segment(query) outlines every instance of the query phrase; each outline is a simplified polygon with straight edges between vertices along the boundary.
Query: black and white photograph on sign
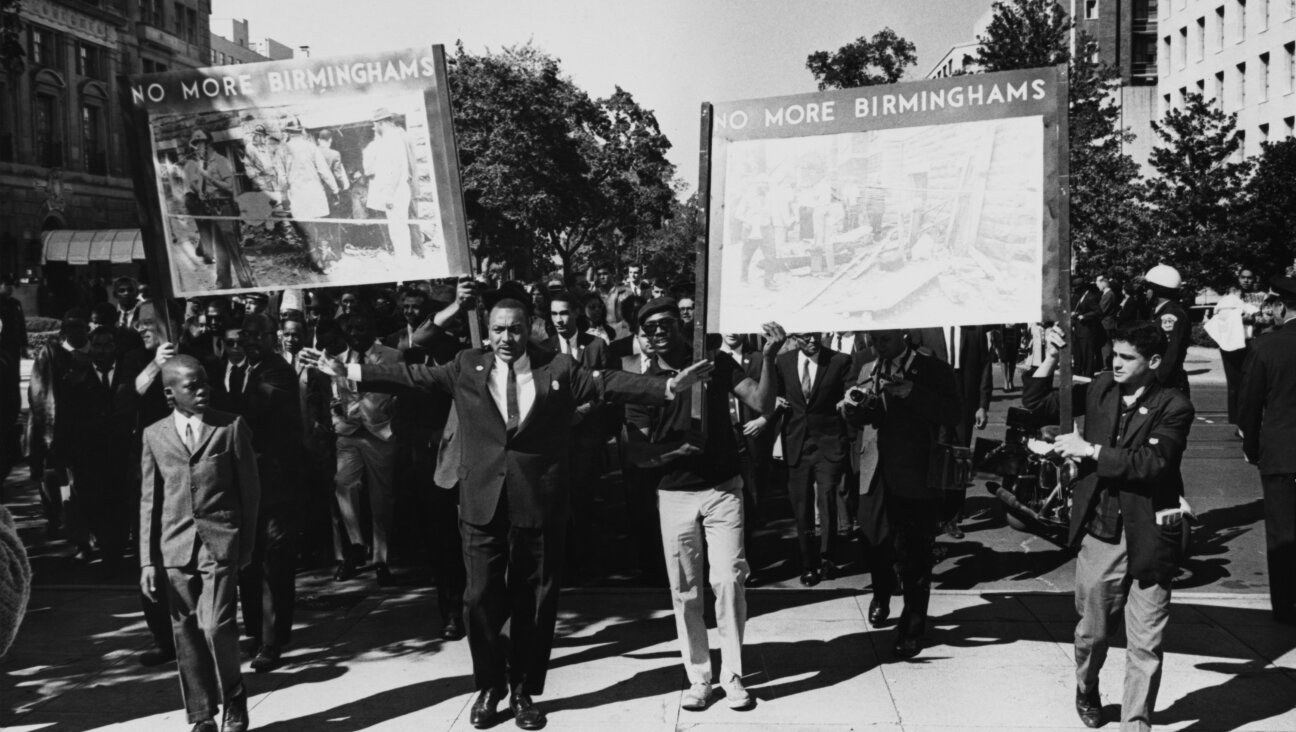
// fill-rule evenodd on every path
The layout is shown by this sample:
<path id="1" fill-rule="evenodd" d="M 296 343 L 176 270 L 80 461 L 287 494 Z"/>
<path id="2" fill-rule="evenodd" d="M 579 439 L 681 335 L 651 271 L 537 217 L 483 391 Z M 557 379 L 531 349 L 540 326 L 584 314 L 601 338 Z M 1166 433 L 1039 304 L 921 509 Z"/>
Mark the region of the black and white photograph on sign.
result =
<path id="1" fill-rule="evenodd" d="M 150 129 L 172 277 L 177 295 L 348 283 L 357 284 L 449 276 L 450 272 L 433 176 L 433 161 L 423 92 L 410 90 L 382 95 L 349 96 L 304 104 L 214 109 L 199 113 L 161 113 L 150 116 Z"/>
<path id="2" fill-rule="evenodd" d="M 1043 123 L 1037 116 L 802 137 L 735 141 L 727 145 L 723 197 L 720 332 L 752 332 L 774 318 L 796 332 L 1010 322 L 1038 316 L 1043 264 Z"/>

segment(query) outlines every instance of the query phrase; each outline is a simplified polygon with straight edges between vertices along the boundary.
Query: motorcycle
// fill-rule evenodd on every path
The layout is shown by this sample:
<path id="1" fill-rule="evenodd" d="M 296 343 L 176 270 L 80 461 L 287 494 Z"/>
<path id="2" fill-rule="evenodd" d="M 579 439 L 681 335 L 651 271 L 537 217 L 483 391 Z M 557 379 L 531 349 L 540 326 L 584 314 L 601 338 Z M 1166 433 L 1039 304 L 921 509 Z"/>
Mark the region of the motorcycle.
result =
<path id="1" fill-rule="evenodd" d="M 1008 524 L 1017 530 L 1033 534 L 1065 548 L 1069 527 L 1073 488 L 1078 476 L 1077 462 L 1055 455 L 1052 451 L 1051 441 L 1060 432 L 1057 426 L 1038 426 L 1035 413 L 1022 408 L 1012 407 L 1008 411 L 1006 435 L 1003 441 L 978 438 L 973 453 L 973 464 L 978 471 L 994 474 L 1000 479 L 986 482 L 987 491 L 998 499 L 1004 510 Z"/>

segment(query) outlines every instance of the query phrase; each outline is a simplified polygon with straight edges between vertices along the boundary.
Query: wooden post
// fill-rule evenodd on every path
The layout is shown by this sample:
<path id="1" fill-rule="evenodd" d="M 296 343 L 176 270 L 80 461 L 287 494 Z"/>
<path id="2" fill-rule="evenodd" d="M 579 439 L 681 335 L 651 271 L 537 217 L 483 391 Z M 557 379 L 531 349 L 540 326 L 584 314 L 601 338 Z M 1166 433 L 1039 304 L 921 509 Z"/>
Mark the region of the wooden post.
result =
<path id="1" fill-rule="evenodd" d="M 1074 424 L 1074 413 L 1072 401 L 1072 383 L 1073 379 L 1071 305 L 1072 254 L 1070 239 L 1069 208 L 1071 185 L 1069 162 L 1069 73 L 1066 63 L 1056 66 L 1058 75 L 1057 97 L 1058 113 L 1057 131 L 1058 139 L 1058 242 L 1059 271 L 1057 320 L 1066 338 L 1066 345 L 1059 354 L 1059 420 L 1062 433 L 1072 432 Z"/>
<path id="2" fill-rule="evenodd" d="M 713 107 L 709 102 L 701 105 L 698 198 L 701 205 L 702 224 L 700 237 L 696 240 L 695 291 L 695 314 L 693 334 L 693 356 L 695 362 L 707 358 L 706 342 L 707 314 L 706 308 L 708 291 L 711 176 L 711 141 L 713 126 Z M 691 398 L 691 417 L 701 434 L 705 435 L 707 430 L 705 402 L 707 385 L 702 381 L 692 387 Z"/>

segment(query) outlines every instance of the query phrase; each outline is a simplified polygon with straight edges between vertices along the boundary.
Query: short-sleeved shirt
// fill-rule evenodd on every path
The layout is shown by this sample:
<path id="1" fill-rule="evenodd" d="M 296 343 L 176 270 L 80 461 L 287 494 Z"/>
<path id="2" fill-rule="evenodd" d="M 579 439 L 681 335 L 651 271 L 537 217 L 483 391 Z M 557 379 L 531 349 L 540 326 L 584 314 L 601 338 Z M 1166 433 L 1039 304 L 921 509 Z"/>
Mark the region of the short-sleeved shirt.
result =
<path id="1" fill-rule="evenodd" d="M 741 365 L 726 352 L 716 352 L 713 358 L 715 367 L 706 389 L 708 429 L 701 454 L 678 459 L 663 468 L 659 486 L 661 490 L 700 490 L 713 488 L 741 474 L 736 435 L 730 425 L 729 397 L 734 387 L 747 377 Z M 692 390 L 677 395 L 664 406 L 627 412 L 627 421 L 648 428 L 650 442 L 657 444 L 677 444 L 683 441 L 690 428 Z M 667 368 L 656 359 L 652 359 L 645 371 L 647 375 L 670 376 L 677 372 Z"/>

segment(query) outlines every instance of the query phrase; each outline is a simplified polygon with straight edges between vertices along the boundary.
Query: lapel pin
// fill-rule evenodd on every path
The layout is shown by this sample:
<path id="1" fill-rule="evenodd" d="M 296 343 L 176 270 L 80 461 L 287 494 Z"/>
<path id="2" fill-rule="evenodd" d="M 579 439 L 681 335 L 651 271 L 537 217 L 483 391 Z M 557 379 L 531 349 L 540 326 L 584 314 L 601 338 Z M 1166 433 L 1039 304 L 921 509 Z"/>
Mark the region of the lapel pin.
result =
<path id="1" fill-rule="evenodd" d="M 484 370 L 484 366 L 480 365 L 478 365 L 475 367 L 477 371 L 482 371 Z"/>
<path id="2" fill-rule="evenodd" d="M 553 380 L 552 382 L 551 380 L 551 389 L 557 391 L 555 390 L 559 390 L 560 386 L 558 381 L 557 380 Z"/>
<path id="3" fill-rule="evenodd" d="M 1148 414 L 1148 409 L 1144 406 L 1140 406 L 1138 410 L 1139 415 L 1144 415 Z"/>

